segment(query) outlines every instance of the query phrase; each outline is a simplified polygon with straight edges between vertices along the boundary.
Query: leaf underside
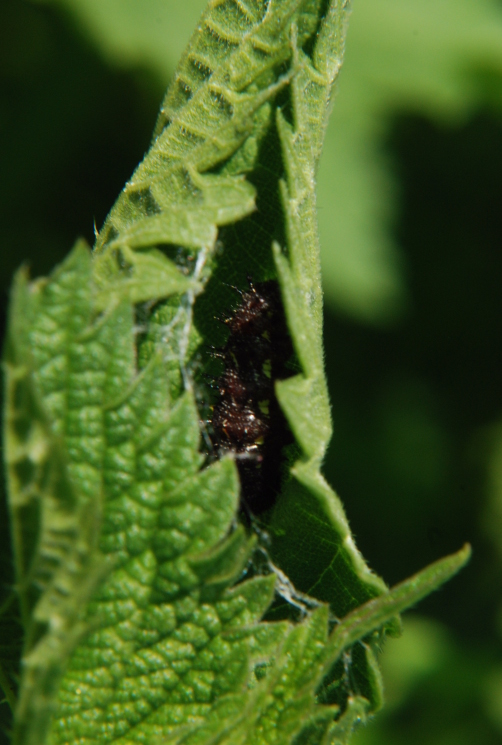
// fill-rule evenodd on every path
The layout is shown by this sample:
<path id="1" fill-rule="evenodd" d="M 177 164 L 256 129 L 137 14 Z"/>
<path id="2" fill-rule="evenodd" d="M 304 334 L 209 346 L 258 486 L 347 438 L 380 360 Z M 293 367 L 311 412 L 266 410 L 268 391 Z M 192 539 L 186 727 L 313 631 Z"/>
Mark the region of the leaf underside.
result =
<path id="1" fill-rule="evenodd" d="M 444 581 L 468 558 L 466 550 L 391 591 L 368 569 L 353 542 L 341 503 L 319 471 L 332 430 L 322 356 L 322 313 L 314 184 L 334 81 L 341 65 L 347 8 L 342 0 L 211 0 L 185 53 L 163 103 L 150 150 L 124 188 L 98 236 L 93 254 L 81 241 L 49 279 L 31 283 L 21 270 L 14 286 L 6 361 L 7 378 L 6 453 L 20 611 L 25 634 L 14 743 L 147 743 L 161 738 L 171 743 L 346 743 L 355 723 L 377 708 L 382 697 L 375 651 L 396 614 Z M 255 280 L 278 279 L 296 358 L 294 375 L 276 384 L 277 397 L 297 443 L 278 500 L 265 517 L 257 535 L 238 522 L 239 479 L 231 456 L 208 463 L 200 424 L 202 349 L 220 339 L 214 315 L 232 301 L 228 281 L 245 288 L 248 274 Z M 257 571 L 254 558 L 265 533 L 268 539 L 268 573 Z"/>

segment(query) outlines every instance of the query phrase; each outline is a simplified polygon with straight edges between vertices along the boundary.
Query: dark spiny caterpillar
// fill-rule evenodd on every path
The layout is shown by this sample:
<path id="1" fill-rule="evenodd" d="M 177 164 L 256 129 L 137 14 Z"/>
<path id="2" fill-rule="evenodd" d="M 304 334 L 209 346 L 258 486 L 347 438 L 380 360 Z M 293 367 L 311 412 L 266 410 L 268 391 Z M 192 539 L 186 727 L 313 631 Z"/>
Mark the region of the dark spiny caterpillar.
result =
<path id="1" fill-rule="evenodd" d="M 275 396 L 274 381 L 290 376 L 286 365 L 294 352 L 288 333 L 278 285 L 274 280 L 255 285 L 248 277 L 249 291 L 239 291 L 242 303 L 223 321 L 231 332 L 225 346 L 213 353 L 223 361 L 224 370 L 216 385 L 220 398 L 213 408 L 211 440 L 218 456 L 228 453 L 234 454 L 239 472 L 241 484 L 241 510 L 246 513 L 258 514 L 271 507 L 280 488 L 282 450 L 293 438 Z"/>

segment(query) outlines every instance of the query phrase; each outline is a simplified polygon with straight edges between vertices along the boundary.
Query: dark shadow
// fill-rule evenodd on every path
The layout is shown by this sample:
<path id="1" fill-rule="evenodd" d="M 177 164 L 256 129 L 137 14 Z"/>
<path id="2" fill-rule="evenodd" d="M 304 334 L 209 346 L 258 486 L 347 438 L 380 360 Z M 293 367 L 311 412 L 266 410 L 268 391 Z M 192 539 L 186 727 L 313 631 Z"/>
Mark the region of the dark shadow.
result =
<path id="1" fill-rule="evenodd" d="M 502 165 L 502 122 L 487 113 L 480 113 L 464 126 L 443 129 L 420 117 L 403 117 L 395 121 L 388 145 L 396 163 L 401 182 L 401 207 L 395 231 L 407 264 L 411 311 L 401 327 L 377 330 L 325 312 L 326 359 L 334 419 L 334 436 L 325 463 L 325 472 L 342 497 L 359 547 L 375 570 L 392 584 L 470 540 L 475 548 L 472 562 L 462 575 L 426 601 L 419 609 L 432 614 L 471 637 L 493 636 L 496 593 L 486 591 L 493 580 L 493 552 L 479 526 L 485 503 L 484 454 L 472 455 L 474 438 L 480 429 L 500 419 L 502 408 Z"/>

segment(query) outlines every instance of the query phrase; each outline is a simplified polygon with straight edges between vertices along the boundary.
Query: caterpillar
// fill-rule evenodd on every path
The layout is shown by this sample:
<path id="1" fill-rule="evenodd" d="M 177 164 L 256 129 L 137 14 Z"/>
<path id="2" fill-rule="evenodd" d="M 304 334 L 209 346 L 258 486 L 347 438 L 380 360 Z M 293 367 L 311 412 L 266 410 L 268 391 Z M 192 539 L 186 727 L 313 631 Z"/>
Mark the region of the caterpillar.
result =
<path id="1" fill-rule="evenodd" d="M 229 330 L 229 336 L 225 345 L 213 353 L 222 360 L 224 369 L 215 386 L 220 397 L 213 407 L 211 423 L 211 439 L 217 457 L 231 452 L 235 458 L 239 473 L 241 485 L 240 507 L 243 513 L 257 515 L 271 508 L 280 489 L 284 447 L 294 440 L 276 398 L 274 387 L 275 381 L 289 376 L 288 365 L 293 353 L 277 282 L 271 280 L 256 285 L 248 277 L 249 287 L 247 291 L 236 290 L 241 296 L 240 305 L 223 320 Z"/>

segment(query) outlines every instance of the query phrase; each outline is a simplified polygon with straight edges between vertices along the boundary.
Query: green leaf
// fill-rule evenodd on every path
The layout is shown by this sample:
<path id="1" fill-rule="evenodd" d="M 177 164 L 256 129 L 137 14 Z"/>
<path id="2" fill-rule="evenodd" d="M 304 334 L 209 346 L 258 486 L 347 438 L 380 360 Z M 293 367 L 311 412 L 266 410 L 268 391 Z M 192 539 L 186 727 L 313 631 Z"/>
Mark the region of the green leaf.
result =
<path id="1" fill-rule="evenodd" d="M 460 123 L 479 106 L 490 105 L 500 86 L 489 85 L 490 77 L 496 80 L 502 69 L 502 16 L 498 0 L 406 0 L 359 0 L 353 7 L 344 72 L 318 178 L 319 210 L 318 214 L 326 301 L 367 322 L 387 322 L 406 311 L 408 301 L 403 259 L 391 231 L 395 218 L 395 202 L 399 195 L 393 163 L 384 154 L 390 128 L 396 115 L 410 112 L 428 116 L 447 124 Z M 53 0 L 72 12 L 92 36 L 97 46 L 117 64 L 126 65 L 136 62 L 147 65 L 167 82 L 182 48 L 179 41 L 187 35 L 205 4 L 200 0 L 145 0 L 140 4 L 118 0 Z"/>
<path id="2" fill-rule="evenodd" d="M 151 149 L 138 167 L 111 211 L 96 241 L 96 277 L 101 278 L 104 264 L 110 277 L 110 256 L 116 256 L 118 274 L 122 247 L 136 248 L 156 244 L 180 245 L 189 249 L 214 251 L 218 227 L 240 220 L 255 209 L 255 190 L 242 174 L 253 167 L 257 152 L 252 142 L 263 132 L 262 120 L 271 112 L 268 103 L 289 81 L 289 76 L 274 78 L 274 69 L 285 62 L 291 54 L 290 30 L 293 15 L 301 4 L 300 0 L 268 4 L 262 0 L 248 6 L 229 3 L 211 2 L 201 21 L 199 28 L 182 60 L 162 106 Z M 239 168 L 231 167 L 231 175 L 206 173 L 234 156 L 244 143 Z"/>
<path id="3" fill-rule="evenodd" d="M 322 305 L 320 290 L 319 246 L 315 218 L 315 171 L 321 150 L 331 92 L 342 61 L 347 8 L 332 2 L 324 21 L 318 26 L 319 2 L 302 3 L 292 0 L 287 3 L 258 3 L 248 6 L 217 2 L 211 3 L 181 62 L 163 104 L 151 150 L 112 209 L 98 237 L 95 252 L 95 276 L 101 282 L 101 267 L 111 263 L 122 245 L 130 247 L 130 234 L 143 235 L 142 249 L 148 249 L 149 242 L 183 244 L 189 251 L 199 251 L 204 263 L 215 261 L 215 276 L 230 264 L 231 271 L 249 275 L 254 266 L 240 250 L 243 238 L 220 231 L 219 240 L 224 252 L 223 262 L 210 258 L 216 247 L 217 227 L 223 223 L 220 206 L 228 203 L 227 188 L 251 186 L 240 171 L 258 173 L 264 168 L 266 141 L 277 131 L 283 159 L 267 163 L 267 182 L 262 185 L 262 198 L 275 190 L 281 200 L 275 207 L 283 212 L 285 252 L 274 238 L 276 234 L 257 216 L 248 227 L 262 230 L 261 271 L 276 272 L 282 286 L 286 315 L 302 373 L 277 384 L 277 396 L 303 453 L 291 470 L 291 477 L 268 525 L 275 538 L 271 557 L 291 578 L 298 589 L 332 604 L 333 613 L 339 616 L 385 590 L 385 584 L 368 570 L 354 545 L 340 501 L 318 473 L 332 431 L 321 347 Z M 196 213 L 199 231 L 206 224 L 208 233 L 172 234 L 171 215 L 188 216 L 185 223 L 190 226 Z M 289 80 L 291 122 L 279 110 L 273 118 L 269 101 L 282 91 Z M 291 541 L 297 541 L 310 556 L 309 543 L 316 545 L 321 534 L 324 540 L 307 567 L 301 555 L 291 555 Z M 159 330 L 173 322 L 172 311 L 161 307 L 154 316 Z M 270 75 L 289 58 L 292 72 L 276 79 Z M 302 49 L 311 33 L 317 32 L 310 56 Z M 382 695 L 376 690 L 366 691 L 376 706 Z M 231 218 L 245 217 L 250 208 L 249 204 Z M 203 326 L 190 334 L 204 337 L 207 329 Z M 173 385 L 174 396 L 182 387 L 180 377 Z M 160 343 L 160 337 L 153 335 L 152 349 Z M 177 355 L 188 345 L 180 340 Z M 370 690 L 379 684 L 375 673 Z M 206 173 L 220 165 L 221 173 Z M 245 219 L 235 229 L 246 230 Z"/>
<path id="4" fill-rule="evenodd" d="M 85 632 L 80 613 L 107 569 L 98 548 L 100 499 L 92 473 L 81 468 L 81 487 L 74 488 L 72 470 L 84 464 L 70 463 L 61 441 L 63 416 L 68 418 L 68 428 L 76 425 L 68 399 L 62 397 L 59 381 L 66 378 L 76 397 L 84 377 L 93 375 L 92 364 L 78 357 L 77 344 L 69 350 L 68 339 L 80 333 L 84 321 L 91 265 L 89 253 L 80 244 L 69 260 L 68 272 L 64 267 L 57 273 L 54 284 L 29 286 L 24 270 L 19 273 L 14 287 L 6 359 L 6 387 L 5 448 L 17 587 L 24 630 L 23 675 L 17 706 L 17 737 L 19 742 L 43 742 L 49 726 L 60 681 L 72 649 Z M 76 447 L 81 451 L 93 443 L 83 428 Z M 41 369 L 45 385 L 44 396 L 34 372 Z"/>
<path id="5" fill-rule="evenodd" d="M 196 291 L 198 286 L 180 273 L 175 264 L 171 261 L 161 252 L 154 248 L 144 252 L 135 251 L 131 249 L 142 246 L 133 240 L 133 236 L 129 236 L 128 245 L 122 245 L 116 256 L 119 257 L 119 268 L 108 253 L 106 259 L 100 263 L 99 271 L 94 274 L 99 291 L 99 303 L 104 309 L 109 304 L 111 295 L 123 296 L 127 295 L 134 304 L 185 292 L 191 289 Z M 149 242 L 151 235 L 151 231 L 143 231 L 143 240 Z"/>
<path id="6" fill-rule="evenodd" d="M 20 274 L 14 295 L 8 362 L 9 399 L 15 403 L 7 421 L 7 446 L 12 513 L 17 534 L 19 578 L 26 636 L 15 742 L 44 742 L 59 690 L 58 715 L 49 741 L 64 742 L 76 731 L 91 741 L 124 735 L 124 716 L 129 727 L 153 734 L 167 733 L 185 710 L 184 718 L 200 717 L 216 694 L 231 690 L 249 675 L 249 632 L 231 646 L 223 639 L 228 630 L 251 625 L 263 614 L 273 595 L 273 578 L 258 578 L 227 592 L 241 573 L 253 544 L 240 529 L 228 534 L 237 506 L 237 480 L 234 462 L 228 458 L 200 471 L 198 418 L 192 397 L 184 394 L 171 408 L 161 357 L 157 355 L 139 375 L 135 372 L 132 306 L 129 301 L 116 301 L 102 314 L 90 276 L 91 262 L 87 249 L 80 244 L 48 282 L 27 286 L 24 274 Z M 38 531 L 26 508 L 40 512 Z"/>
<path id="7" fill-rule="evenodd" d="M 432 564 L 417 574 L 392 588 L 388 593 L 361 606 L 344 618 L 332 634 L 329 643 L 332 659 L 337 659 L 341 651 L 366 635 L 376 628 L 380 627 L 395 615 L 410 607 L 439 587 L 448 579 L 458 572 L 468 561 L 471 555 L 471 548 L 467 543 L 461 550 Z"/>
<path id="8" fill-rule="evenodd" d="M 371 573 L 354 544 L 342 505 L 319 471 L 332 432 L 322 353 L 322 303 L 314 185 L 333 85 L 341 65 L 347 8 L 342 0 L 211 0 L 163 103 L 151 149 L 122 192 L 99 233 L 93 255 L 81 241 L 50 278 L 29 284 L 25 271 L 19 272 L 13 292 L 7 351 L 6 455 L 19 596 L 25 636 L 13 742 L 17 745 L 118 742 L 126 745 L 163 738 L 177 743 L 299 743 L 346 742 L 355 722 L 380 706 L 382 688 L 375 654 L 387 631 L 396 630 L 395 615 L 446 580 L 468 559 L 466 549 L 388 592 L 383 581 Z M 285 455 L 282 490 L 258 526 L 239 523 L 239 478 L 233 453 L 218 459 L 202 445 L 200 412 L 208 392 L 198 391 L 203 344 L 217 340 L 215 313 L 229 298 L 228 279 L 243 287 L 248 274 L 255 280 L 278 279 L 295 354 L 293 376 L 276 384 L 277 396 L 296 441 Z"/>

